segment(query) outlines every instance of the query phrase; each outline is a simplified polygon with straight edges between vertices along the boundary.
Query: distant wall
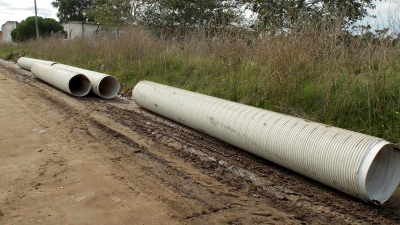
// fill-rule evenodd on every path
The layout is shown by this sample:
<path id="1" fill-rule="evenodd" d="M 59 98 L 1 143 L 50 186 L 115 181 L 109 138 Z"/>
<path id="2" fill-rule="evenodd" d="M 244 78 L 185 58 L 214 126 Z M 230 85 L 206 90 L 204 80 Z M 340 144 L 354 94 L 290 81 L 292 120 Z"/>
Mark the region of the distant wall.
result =
<path id="1" fill-rule="evenodd" d="M 2 25 L 2 42 L 5 43 L 10 43 L 12 42 L 11 33 L 16 27 L 18 23 L 16 22 L 18 21 L 7 21 L 6 23 Z"/>
<path id="2" fill-rule="evenodd" d="M 85 37 L 95 35 L 99 28 L 99 25 L 94 23 L 90 23 L 77 21 L 69 21 L 67 22 L 62 24 L 64 28 L 64 30 L 65 32 L 66 30 L 68 39 L 74 39 L 77 37 Z"/>

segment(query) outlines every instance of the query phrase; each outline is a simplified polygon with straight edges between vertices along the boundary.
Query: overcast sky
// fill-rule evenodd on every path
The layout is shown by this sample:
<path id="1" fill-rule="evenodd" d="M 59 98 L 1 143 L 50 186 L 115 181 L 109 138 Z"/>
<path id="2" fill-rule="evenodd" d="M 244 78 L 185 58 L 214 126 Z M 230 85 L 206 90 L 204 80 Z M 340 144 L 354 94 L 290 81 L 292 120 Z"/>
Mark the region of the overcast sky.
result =
<path id="1" fill-rule="evenodd" d="M 398 32 L 400 28 L 400 0 L 383 0 L 382 2 L 378 1 L 374 1 L 377 7 L 375 10 L 370 11 L 370 13 L 378 17 L 375 19 L 368 18 L 361 22 L 363 25 L 368 23 L 375 29 L 381 29 L 388 26 L 388 24 L 397 24 L 397 27 L 393 27 Z M 0 0 L 0 25 L 1 25 L 8 21 L 14 21 L 21 22 L 21 20 L 34 15 L 34 0 Z M 56 16 L 57 10 L 50 5 L 53 0 L 36 0 L 38 9 L 38 15 L 44 18 L 55 18 L 58 22 L 58 18 Z"/>
<path id="2" fill-rule="evenodd" d="M 24 19 L 30 16 L 34 16 L 35 13 L 34 8 L 34 0 L 0 0 L 0 25 L 2 25 L 8 21 L 15 21 L 20 22 Z M 57 9 L 53 8 L 51 4 L 52 0 L 36 0 L 37 4 L 38 12 L 38 16 L 45 18 L 55 18 L 58 22 L 58 18 L 56 17 Z"/>
<path id="3" fill-rule="evenodd" d="M 396 32 L 396 33 L 400 32 L 400 0 L 382 0 L 382 2 L 378 1 L 373 1 L 376 5 L 376 9 L 368 11 L 370 12 L 368 13 L 376 16 L 376 18 L 366 18 L 362 21 L 359 23 L 366 24 L 370 24 L 374 30 L 377 29 L 382 29 L 388 27 L 390 28 L 391 32 Z"/>

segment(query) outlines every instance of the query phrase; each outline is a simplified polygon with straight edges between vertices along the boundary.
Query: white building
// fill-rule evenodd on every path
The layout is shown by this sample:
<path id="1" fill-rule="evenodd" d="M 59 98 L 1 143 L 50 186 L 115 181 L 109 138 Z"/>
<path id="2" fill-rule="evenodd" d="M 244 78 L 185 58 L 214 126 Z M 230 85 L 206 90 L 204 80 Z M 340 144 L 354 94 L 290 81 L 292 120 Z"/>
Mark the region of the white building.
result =
<path id="1" fill-rule="evenodd" d="M 67 33 L 67 38 L 70 40 L 74 39 L 77 37 L 86 37 L 91 36 L 97 33 L 98 33 L 100 26 L 99 24 L 86 22 L 78 21 L 69 21 L 67 22 L 62 24 L 64 28 L 64 31 L 68 32 Z"/>
<path id="2" fill-rule="evenodd" d="M 17 21 L 7 21 L 6 23 L 2 25 L 2 42 L 5 43 L 12 43 L 11 33 L 17 26 Z"/>

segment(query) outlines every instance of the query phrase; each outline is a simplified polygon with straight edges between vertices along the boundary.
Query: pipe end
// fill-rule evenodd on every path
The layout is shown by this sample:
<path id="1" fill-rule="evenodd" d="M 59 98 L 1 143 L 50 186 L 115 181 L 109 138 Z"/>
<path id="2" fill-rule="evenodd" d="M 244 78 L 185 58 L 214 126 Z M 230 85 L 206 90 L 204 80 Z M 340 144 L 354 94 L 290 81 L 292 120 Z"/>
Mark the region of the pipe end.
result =
<path id="1" fill-rule="evenodd" d="M 380 205 L 387 201 L 396 190 L 400 182 L 400 150 L 397 146 L 385 141 L 382 141 L 373 146 L 361 165 L 359 175 L 359 183 L 362 190 L 363 188 L 363 194 L 362 198 L 364 201 L 371 202 L 377 205 Z"/>
<path id="2" fill-rule="evenodd" d="M 106 76 L 102 79 L 101 79 L 97 87 L 97 94 L 101 97 L 105 99 L 110 99 L 116 97 L 120 89 L 120 85 L 119 83 L 114 77 L 110 76 Z"/>
<path id="3" fill-rule="evenodd" d="M 70 79 L 68 84 L 69 88 L 71 94 L 78 97 L 82 97 L 87 95 L 90 91 L 91 89 L 91 85 L 90 81 L 86 76 L 81 74 L 77 74 Z"/>

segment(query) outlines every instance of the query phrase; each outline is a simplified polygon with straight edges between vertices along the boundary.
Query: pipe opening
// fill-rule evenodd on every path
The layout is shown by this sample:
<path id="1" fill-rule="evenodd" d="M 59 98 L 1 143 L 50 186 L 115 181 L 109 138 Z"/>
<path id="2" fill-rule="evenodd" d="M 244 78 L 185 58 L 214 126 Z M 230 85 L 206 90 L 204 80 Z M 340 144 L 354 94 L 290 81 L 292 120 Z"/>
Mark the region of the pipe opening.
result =
<path id="1" fill-rule="evenodd" d="M 80 74 L 73 76 L 69 81 L 69 89 L 72 95 L 80 97 L 87 95 L 90 92 L 91 88 L 91 84 L 89 79 L 85 76 L 81 74 Z"/>
<path id="2" fill-rule="evenodd" d="M 115 97 L 117 95 L 120 88 L 120 84 L 119 83 L 114 77 L 110 76 L 105 76 L 99 83 L 98 88 L 98 92 L 100 95 L 102 97 L 106 99 L 110 99 Z"/>
<path id="3" fill-rule="evenodd" d="M 365 182 L 367 194 L 369 198 L 374 203 L 379 205 L 386 201 L 394 192 L 397 188 L 400 181 L 400 155 L 399 151 L 395 149 L 394 145 L 387 144 L 382 147 L 376 155 L 371 163 L 366 176 L 366 182 Z"/>

